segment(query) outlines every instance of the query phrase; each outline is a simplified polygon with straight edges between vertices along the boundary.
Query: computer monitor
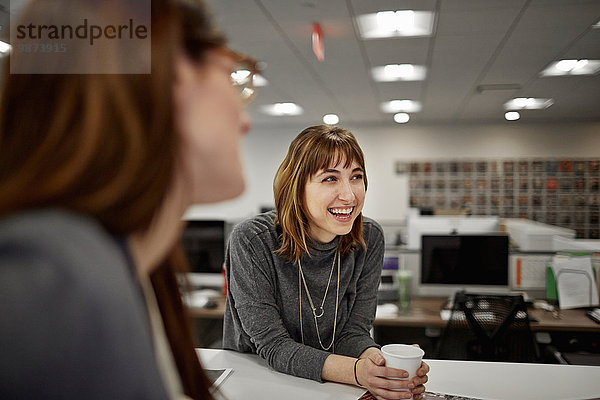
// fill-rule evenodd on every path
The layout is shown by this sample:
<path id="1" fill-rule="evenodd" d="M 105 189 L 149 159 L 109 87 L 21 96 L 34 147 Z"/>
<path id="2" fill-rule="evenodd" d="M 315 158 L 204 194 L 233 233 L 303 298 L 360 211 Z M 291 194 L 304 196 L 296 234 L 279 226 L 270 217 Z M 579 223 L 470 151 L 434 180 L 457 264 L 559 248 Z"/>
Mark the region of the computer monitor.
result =
<path id="1" fill-rule="evenodd" d="M 407 249 L 421 249 L 421 237 L 426 234 L 433 235 L 468 234 L 492 234 L 498 232 L 499 224 L 499 217 L 495 216 L 478 216 L 474 217 L 470 216 L 464 217 L 420 216 L 411 216 L 407 221 Z"/>
<path id="2" fill-rule="evenodd" d="M 397 302 L 398 298 L 398 284 L 397 275 L 400 268 L 400 258 L 398 254 L 386 252 L 382 268 L 379 288 L 378 289 L 378 304 L 391 303 Z"/>
<path id="3" fill-rule="evenodd" d="M 190 283 L 196 286 L 204 286 L 221 288 L 223 279 L 222 271 L 225 255 L 226 242 L 229 234 L 227 221 L 221 220 L 191 220 L 187 221 L 182 236 L 182 243 L 190 268 L 191 273 L 188 276 Z"/>
<path id="4" fill-rule="evenodd" d="M 420 282 L 419 294 L 426 296 L 450 296 L 458 290 L 467 290 L 472 292 L 491 293 L 504 293 L 508 291 L 509 279 L 509 240 L 508 235 L 496 234 L 492 235 L 422 235 Z"/>

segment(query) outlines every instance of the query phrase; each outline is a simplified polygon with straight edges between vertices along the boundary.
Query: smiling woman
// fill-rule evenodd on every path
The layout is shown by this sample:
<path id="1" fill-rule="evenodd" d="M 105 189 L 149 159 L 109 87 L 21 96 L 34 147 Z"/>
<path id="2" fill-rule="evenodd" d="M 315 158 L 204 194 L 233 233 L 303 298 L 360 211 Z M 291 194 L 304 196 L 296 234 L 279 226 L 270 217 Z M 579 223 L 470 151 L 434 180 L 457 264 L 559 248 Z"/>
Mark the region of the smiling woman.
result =
<path id="1" fill-rule="evenodd" d="M 308 252 L 307 239 L 310 235 L 310 230 L 318 231 L 320 226 L 328 222 L 328 207 L 358 205 L 346 227 L 351 228 L 341 234 L 341 248 L 344 253 L 359 244 L 364 247 L 364 241 L 362 235 L 362 206 L 367 186 L 367 181 L 364 156 L 357 141 L 350 132 L 337 127 L 322 126 L 308 127 L 294 139 L 286 157 L 280 166 L 274 180 L 274 191 L 277 214 L 277 224 L 283 228 L 282 242 L 278 253 L 291 259 L 298 260 Z M 344 193 L 351 177 L 353 181 L 351 194 Z M 321 242 L 333 241 L 335 234 L 328 239 L 324 236 Z M 328 201 L 325 205 L 316 205 L 316 201 Z M 350 174 L 356 169 L 360 169 L 361 174 Z M 337 199 L 337 192 L 342 189 L 341 197 Z M 361 193 L 358 197 L 354 198 L 355 190 Z M 310 224 L 308 218 L 312 215 Z M 341 176 L 343 170 L 345 177 Z"/>
<path id="2" fill-rule="evenodd" d="M 354 136 L 347 130 L 330 126 L 314 126 L 306 129 L 293 140 L 274 180 L 275 212 L 264 213 L 241 223 L 232 232 L 226 255 L 226 274 L 229 287 L 225 314 L 223 343 L 224 348 L 259 354 L 277 371 L 319 381 L 325 380 L 364 386 L 380 398 L 421 398 L 428 368 L 425 363 L 412 381 L 394 381 L 380 376 L 401 377 L 404 371 L 385 367 L 380 349 L 369 334 L 374 319 L 384 251 L 383 229 L 376 222 L 362 215 L 367 183 L 364 155 Z M 390 390 L 406 388 L 412 391 L 401 393 Z"/>
<path id="3" fill-rule="evenodd" d="M 364 170 L 355 160 L 350 166 L 344 166 L 348 163 L 344 160 L 336 166 L 319 171 L 306 184 L 304 201 L 309 221 L 309 233 L 312 238 L 322 242 L 328 242 L 332 240 L 338 235 L 344 235 L 351 232 L 355 217 L 361 213 L 365 195 Z"/>

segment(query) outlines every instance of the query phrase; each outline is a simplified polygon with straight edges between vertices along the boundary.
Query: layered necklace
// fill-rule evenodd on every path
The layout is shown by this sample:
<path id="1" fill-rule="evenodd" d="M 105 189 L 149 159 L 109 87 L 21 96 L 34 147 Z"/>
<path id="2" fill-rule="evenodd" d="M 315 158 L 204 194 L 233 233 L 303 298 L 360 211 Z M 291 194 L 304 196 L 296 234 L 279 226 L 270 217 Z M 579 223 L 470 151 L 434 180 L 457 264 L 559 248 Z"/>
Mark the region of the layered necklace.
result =
<path id="1" fill-rule="evenodd" d="M 298 260 L 299 298 L 299 313 L 302 343 L 304 344 L 303 326 L 302 319 L 302 283 L 306 291 L 309 302 L 311 307 L 317 333 L 318 340 L 320 345 L 323 350 L 328 351 L 331 347 L 333 352 L 335 352 L 334 344 L 337 321 L 339 295 L 340 277 L 340 258 L 339 250 L 337 250 L 334 257 L 329 278 L 323 298 L 320 306 L 317 308 L 314 304 L 307 285 L 303 272 L 301 262 L 302 261 Z M 328 292 L 336 262 L 337 258 L 337 284 L 335 310 L 332 339 L 328 346 L 324 346 L 321 339 L 318 323 L 318 319 L 324 315 L 324 306 Z"/>

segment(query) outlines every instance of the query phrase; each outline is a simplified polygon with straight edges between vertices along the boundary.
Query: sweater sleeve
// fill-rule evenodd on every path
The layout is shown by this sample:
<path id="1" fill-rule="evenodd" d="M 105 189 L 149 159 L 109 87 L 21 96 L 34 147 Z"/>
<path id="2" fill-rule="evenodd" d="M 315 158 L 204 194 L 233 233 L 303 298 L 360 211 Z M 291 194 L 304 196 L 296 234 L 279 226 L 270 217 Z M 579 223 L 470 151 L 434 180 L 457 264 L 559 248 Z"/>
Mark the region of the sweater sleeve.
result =
<path id="1" fill-rule="evenodd" d="M 355 300 L 348 319 L 336 342 L 336 353 L 353 357 L 357 357 L 369 347 L 379 347 L 370 335 L 377 307 L 377 293 L 381 275 L 385 246 L 383 233 L 377 224 L 373 223 L 367 234 L 366 240 L 367 246 L 364 262 L 357 284 Z"/>
<path id="2" fill-rule="evenodd" d="M 234 229 L 229 244 L 227 261 L 229 290 L 233 300 L 233 304 L 241 322 L 242 328 L 249 337 L 258 355 L 266 360 L 271 367 L 278 371 L 300 377 L 322 382 L 321 376 L 323 365 L 329 353 L 297 342 L 290 336 L 281 318 L 281 312 L 276 300 L 277 283 L 272 271 L 274 262 L 271 250 L 258 236 L 242 229 Z"/>

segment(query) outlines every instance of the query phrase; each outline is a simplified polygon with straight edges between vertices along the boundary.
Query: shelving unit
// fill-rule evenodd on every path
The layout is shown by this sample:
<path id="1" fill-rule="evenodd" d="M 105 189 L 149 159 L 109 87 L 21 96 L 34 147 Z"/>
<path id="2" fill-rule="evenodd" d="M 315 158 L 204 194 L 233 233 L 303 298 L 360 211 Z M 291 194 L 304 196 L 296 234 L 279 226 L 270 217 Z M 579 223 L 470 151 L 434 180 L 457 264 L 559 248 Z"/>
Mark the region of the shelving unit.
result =
<path id="1" fill-rule="evenodd" d="M 396 166 L 398 174 L 409 173 L 410 207 L 427 208 L 462 209 L 473 215 L 497 215 L 504 218 L 525 218 L 575 230 L 577 238 L 600 239 L 600 159 L 579 158 L 573 159 L 475 159 L 420 161 L 399 161 Z"/>

